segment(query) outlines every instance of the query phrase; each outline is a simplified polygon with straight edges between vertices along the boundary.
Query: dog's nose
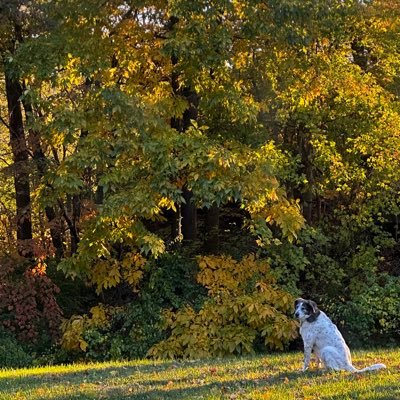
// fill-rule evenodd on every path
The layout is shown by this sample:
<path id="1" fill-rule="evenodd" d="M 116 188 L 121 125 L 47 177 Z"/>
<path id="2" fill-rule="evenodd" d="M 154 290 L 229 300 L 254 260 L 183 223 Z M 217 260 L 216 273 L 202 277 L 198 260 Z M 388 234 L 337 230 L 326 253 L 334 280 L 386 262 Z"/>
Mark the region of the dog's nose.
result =
<path id="1" fill-rule="evenodd" d="M 295 312 L 294 315 L 297 319 L 299 317 L 299 313 L 297 312 Z"/>

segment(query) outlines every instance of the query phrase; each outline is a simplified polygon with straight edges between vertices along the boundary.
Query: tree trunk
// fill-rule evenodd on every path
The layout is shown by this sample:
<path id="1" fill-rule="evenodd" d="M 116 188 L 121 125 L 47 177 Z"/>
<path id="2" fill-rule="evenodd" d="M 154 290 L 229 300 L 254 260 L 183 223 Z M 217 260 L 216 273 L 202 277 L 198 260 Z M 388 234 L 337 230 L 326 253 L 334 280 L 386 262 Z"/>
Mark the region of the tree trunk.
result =
<path id="1" fill-rule="evenodd" d="M 304 126 L 300 126 L 297 131 L 298 149 L 301 159 L 304 173 L 306 177 L 307 181 L 302 191 L 302 203 L 303 215 L 307 222 L 307 223 L 311 225 L 313 221 L 314 197 L 314 189 L 315 183 L 314 174 L 313 155 L 313 151 L 312 146 L 310 142 L 310 134 Z"/>
<path id="2" fill-rule="evenodd" d="M 45 208 L 45 213 L 53 245 L 58 259 L 62 258 L 64 254 L 62 231 L 62 226 L 60 218 L 53 207 L 47 206 Z M 46 158 L 41 146 L 39 133 L 32 129 L 29 132 L 28 140 L 40 179 L 44 177 L 46 169 Z M 33 118 L 33 110 L 31 105 L 28 101 L 23 101 L 23 105 L 26 117 L 27 120 Z"/>
<path id="3" fill-rule="evenodd" d="M 195 204 L 192 200 L 193 194 L 185 186 L 183 189 L 183 196 L 186 202 L 181 206 L 182 210 L 182 233 L 184 242 L 191 242 L 195 240 L 197 236 L 197 209 Z M 186 88 L 182 91 L 184 96 L 188 101 L 189 105 L 188 109 L 184 112 L 181 122 L 181 128 L 183 133 L 190 125 L 192 120 L 197 120 L 197 115 L 198 97 L 196 93 Z"/>
<path id="4" fill-rule="evenodd" d="M 195 205 L 192 201 L 193 196 L 192 192 L 185 188 L 183 188 L 183 196 L 186 202 L 181 206 L 182 212 L 182 229 L 183 241 L 187 243 L 192 242 L 196 239 L 197 235 L 197 210 Z"/>
<path id="5" fill-rule="evenodd" d="M 14 181 L 16 209 L 17 241 L 17 248 L 20 255 L 27 257 L 33 257 L 32 234 L 31 207 L 29 172 L 29 167 L 28 165 L 29 159 L 24 129 L 20 99 L 22 95 L 22 88 L 17 78 L 13 77 L 10 69 L 7 64 L 5 67 L 5 77 L 6 91 L 9 119 L 10 142 L 13 155 L 14 167 Z"/>
<path id="6" fill-rule="evenodd" d="M 177 209 L 169 219 L 170 219 L 171 223 L 171 229 L 172 243 L 175 245 L 180 242 L 182 241 L 182 212 L 181 205 L 177 205 Z"/>
<path id="7" fill-rule="evenodd" d="M 80 240 L 77 225 L 79 221 L 81 212 L 80 206 L 81 204 L 80 200 L 79 195 L 74 195 L 72 197 L 67 195 L 67 205 L 66 210 L 64 207 L 64 218 L 68 226 L 70 233 L 70 248 L 71 254 L 76 254 Z"/>
<path id="8" fill-rule="evenodd" d="M 55 254 L 57 259 L 61 259 L 64 255 L 64 251 L 62 231 L 62 224 L 60 219 L 57 215 L 53 207 L 45 206 L 45 212 L 51 237 L 53 245 L 55 249 Z"/>
<path id="9" fill-rule="evenodd" d="M 178 131 L 183 133 L 191 126 L 191 120 L 196 120 L 198 116 L 198 107 L 199 99 L 197 93 L 189 87 L 180 88 L 178 80 L 179 74 L 174 71 L 171 76 L 171 84 L 174 94 L 184 97 L 188 102 L 188 107 L 184 112 L 182 118 L 171 118 L 171 126 Z M 192 201 L 192 192 L 185 187 L 183 189 L 183 196 L 185 200 L 185 203 L 181 205 L 181 215 L 177 214 L 175 221 L 181 221 L 182 233 L 184 242 L 188 243 L 194 241 L 197 236 L 197 211 L 196 206 Z M 174 25 L 179 21 L 176 17 L 171 17 L 168 29 L 173 30 Z M 171 61 L 173 65 L 177 64 L 178 60 L 175 56 L 171 56 Z"/>
<path id="10" fill-rule="evenodd" d="M 204 248 L 206 253 L 213 254 L 217 254 L 219 251 L 219 207 L 215 204 L 206 211 L 205 224 L 205 237 Z"/>
<path id="11" fill-rule="evenodd" d="M 313 192 L 314 180 L 312 166 L 307 160 L 305 167 L 305 174 L 308 182 L 303 195 L 303 215 L 309 225 L 311 225 L 313 220 L 313 210 L 314 196 Z"/>

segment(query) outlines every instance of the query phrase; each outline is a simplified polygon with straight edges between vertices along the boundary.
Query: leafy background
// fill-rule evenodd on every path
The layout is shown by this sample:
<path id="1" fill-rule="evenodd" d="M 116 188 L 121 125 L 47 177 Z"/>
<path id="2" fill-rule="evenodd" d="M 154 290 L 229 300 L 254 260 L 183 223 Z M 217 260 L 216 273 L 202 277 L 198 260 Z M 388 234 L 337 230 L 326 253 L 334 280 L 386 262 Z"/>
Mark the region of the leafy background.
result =
<path id="1" fill-rule="evenodd" d="M 398 345 L 400 284 L 398 222 L 399 210 L 399 7 L 395 1 L 256 1 L 171 0 L 147 1 L 9 0 L 0 5 L 0 117 L 0 243 L 0 304 L 1 340 L 13 350 L 16 365 L 144 357 L 202 357 L 297 348 L 296 327 L 291 317 L 291 303 L 297 295 L 314 299 L 332 317 L 352 346 Z"/>

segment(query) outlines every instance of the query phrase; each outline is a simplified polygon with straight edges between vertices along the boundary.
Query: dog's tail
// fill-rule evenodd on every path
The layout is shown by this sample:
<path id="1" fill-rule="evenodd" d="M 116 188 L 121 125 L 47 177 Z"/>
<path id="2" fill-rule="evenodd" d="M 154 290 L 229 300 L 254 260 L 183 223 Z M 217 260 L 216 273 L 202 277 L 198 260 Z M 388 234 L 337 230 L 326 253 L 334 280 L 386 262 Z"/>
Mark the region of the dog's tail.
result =
<path id="1" fill-rule="evenodd" d="M 364 372 L 377 370 L 381 369 L 385 369 L 386 367 L 386 365 L 381 363 L 377 364 L 374 364 L 370 366 L 366 367 L 362 369 L 357 369 L 353 367 L 355 369 L 351 372 L 359 373 L 363 373 Z"/>

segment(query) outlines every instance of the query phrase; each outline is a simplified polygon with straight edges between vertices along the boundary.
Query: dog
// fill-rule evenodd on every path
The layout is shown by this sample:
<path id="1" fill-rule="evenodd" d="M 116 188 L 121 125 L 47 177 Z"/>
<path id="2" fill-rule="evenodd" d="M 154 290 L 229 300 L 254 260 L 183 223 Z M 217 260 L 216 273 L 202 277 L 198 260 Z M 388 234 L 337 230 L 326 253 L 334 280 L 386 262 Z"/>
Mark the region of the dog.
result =
<path id="1" fill-rule="evenodd" d="M 352 364 L 350 351 L 342 335 L 334 323 L 328 317 L 324 312 L 318 309 L 317 305 L 314 301 L 298 298 L 295 302 L 295 316 L 300 322 L 300 334 L 304 343 L 304 363 L 302 371 L 306 371 L 309 367 L 312 350 L 317 358 L 317 365 L 320 366 L 321 362 L 324 364 L 325 368 L 335 370 L 346 370 L 354 373 L 358 373 L 386 368 L 385 364 L 375 364 L 362 369 L 355 368 Z"/>

